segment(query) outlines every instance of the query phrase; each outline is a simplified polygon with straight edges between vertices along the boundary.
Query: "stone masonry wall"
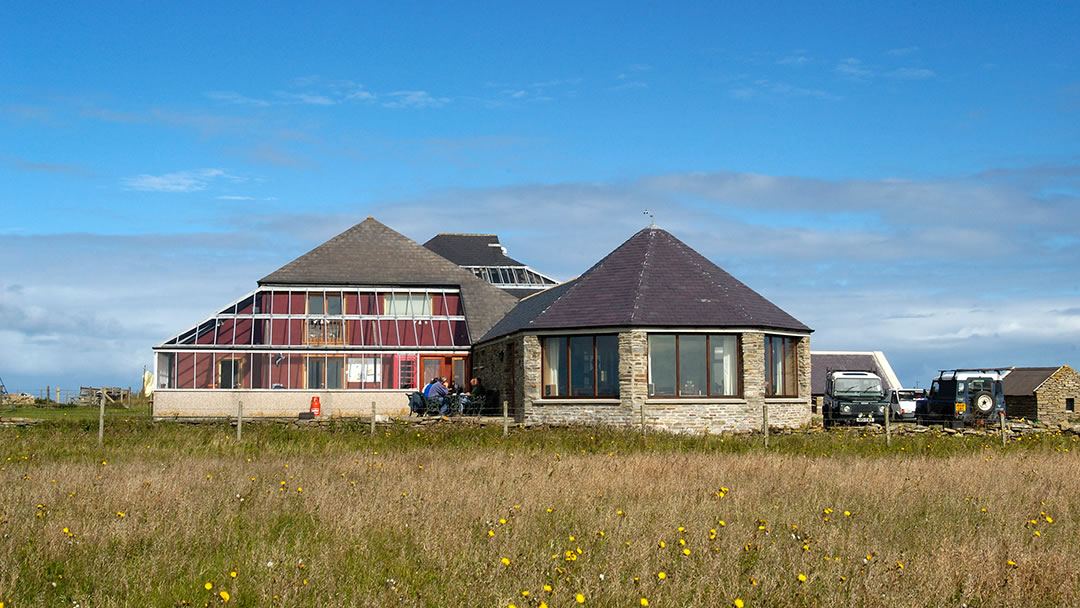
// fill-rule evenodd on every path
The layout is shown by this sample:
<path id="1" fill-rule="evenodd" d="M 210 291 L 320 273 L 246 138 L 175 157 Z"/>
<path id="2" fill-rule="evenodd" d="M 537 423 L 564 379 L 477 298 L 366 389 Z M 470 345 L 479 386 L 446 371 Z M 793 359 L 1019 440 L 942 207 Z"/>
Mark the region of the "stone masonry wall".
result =
<path id="1" fill-rule="evenodd" d="M 512 371 L 521 374 L 521 365 L 515 365 L 511 358 L 518 356 L 521 351 L 520 344 L 522 340 L 521 336 L 514 336 L 473 348 L 471 359 L 473 377 L 477 377 L 488 390 L 498 391 L 498 403 L 487 404 L 484 412 L 490 415 L 501 415 L 501 400 L 508 401 L 511 412 L 517 412 L 521 406 L 521 399 L 513 394 L 522 385 L 521 378 L 516 377 Z"/>
<path id="2" fill-rule="evenodd" d="M 648 350 L 647 333 L 642 330 L 628 330 L 619 333 L 619 371 L 620 393 L 618 401 L 540 400 L 540 373 L 541 355 L 538 341 L 535 336 L 526 336 L 526 342 L 535 341 L 524 348 L 526 375 L 524 402 L 524 420 L 535 423 L 560 424 L 595 424 L 640 427 L 643 407 L 646 429 L 680 433 L 708 433 L 760 431 L 763 423 L 762 406 L 768 404 L 770 428 L 796 428 L 810 423 L 810 349 L 808 336 L 800 339 L 798 346 L 799 399 L 765 399 L 764 334 L 760 332 L 748 332 L 742 335 L 743 398 L 723 399 L 710 398 L 648 399 Z"/>
<path id="3" fill-rule="evenodd" d="M 1044 422 L 1059 423 L 1068 422 L 1080 416 L 1077 412 L 1066 412 L 1066 399 L 1071 397 L 1074 401 L 1074 408 L 1080 401 L 1080 373 L 1066 365 L 1059 369 L 1045 381 L 1040 389 L 1036 391 L 1036 397 L 1038 404 L 1038 419 Z"/>

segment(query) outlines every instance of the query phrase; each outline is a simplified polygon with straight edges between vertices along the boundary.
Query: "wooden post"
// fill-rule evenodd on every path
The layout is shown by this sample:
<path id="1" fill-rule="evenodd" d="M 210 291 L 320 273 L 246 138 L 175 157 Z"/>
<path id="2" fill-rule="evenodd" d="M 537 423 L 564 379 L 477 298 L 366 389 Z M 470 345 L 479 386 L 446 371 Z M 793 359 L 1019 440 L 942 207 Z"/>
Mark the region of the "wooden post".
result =
<path id="1" fill-rule="evenodd" d="M 767 449 L 769 445 L 769 429 L 768 408 L 767 404 L 763 404 L 763 435 L 764 447 Z"/>
<path id="2" fill-rule="evenodd" d="M 56 401 L 58 404 L 61 403 L 60 394 L 61 394 L 61 390 L 59 386 L 57 387 L 56 388 Z"/>
<path id="3" fill-rule="evenodd" d="M 1005 412 L 999 412 L 1000 431 L 1002 446 L 1003 448 L 1006 447 L 1006 433 L 1005 416 Z"/>
<path id="4" fill-rule="evenodd" d="M 237 441 L 243 440 L 242 439 L 243 409 L 243 403 L 241 399 L 238 402 L 237 427 Z"/>
<path id="5" fill-rule="evenodd" d="M 47 385 L 45 392 L 45 400 L 47 403 L 50 399 L 52 394 L 51 387 L 50 385 Z"/>
<path id="6" fill-rule="evenodd" d="M 508 437 L 508 429 L 509 425 L 508 412 L 508 401 L 504 399 L 503 404 L 503 436 L 504 438 Z"/>
<path id="7" fill-rule="evenodd" d="M 891 444 L 891 433 L 890 426 L 891 410 L 891 406 L 887 405 L 885 409 L 885 417 L 884 421 L 886 444 L 888 448 Z"/>
<path id="8" fill-rule="evenodd" d="M 641 436 L 645 438 L 646 432 L 646 416 L 645 405 L 643 402 L 640 407 L 640 420 Z"/>
<path id="9" fill-rule="evenodd" d="M 370 430 L 370 434 L 373 438 L 375 434 L 376 410 L 376 401 L 373 400 L 371 403 L 371 411 Z"/>
<path id="10" fill-rule="evenodd" d="M 104 391 L 103 391 L 100 398 L 99 417 L 98 441 L 98 445 L 100 448 L 103 444 L 104 417 L 105 407 L 105 400 Z"/>

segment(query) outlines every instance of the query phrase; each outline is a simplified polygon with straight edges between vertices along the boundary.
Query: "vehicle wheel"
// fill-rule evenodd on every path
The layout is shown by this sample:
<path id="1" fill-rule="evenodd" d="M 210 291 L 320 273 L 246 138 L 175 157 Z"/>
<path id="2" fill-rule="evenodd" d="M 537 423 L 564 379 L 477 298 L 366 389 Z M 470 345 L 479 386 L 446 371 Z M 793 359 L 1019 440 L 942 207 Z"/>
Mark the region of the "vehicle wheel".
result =
<path id="1" fill-rule="evenodd" d="M 980 416 L 988 416 L 993 410 L 995 405 L 993 397 L 989 392 L 982 391 L 975 394 L 972 401 L 974 407 Z"/>

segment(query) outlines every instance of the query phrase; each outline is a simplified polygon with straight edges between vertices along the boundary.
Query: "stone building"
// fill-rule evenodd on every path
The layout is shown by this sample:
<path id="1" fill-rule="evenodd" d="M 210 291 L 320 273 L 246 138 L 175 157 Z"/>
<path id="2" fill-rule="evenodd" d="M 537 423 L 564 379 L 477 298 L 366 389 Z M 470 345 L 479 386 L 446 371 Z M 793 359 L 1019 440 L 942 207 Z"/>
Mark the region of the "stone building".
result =
<path id="1" fill-rule="evenodd" d="M 498 389 L 519 422 L 638 425 L 643 415 L 648 427 L 676 432 L 748 431 L 761 428 L 763 405 L 768 405 L 770 427 L 798 427 L 810 421 L 810 335 L 813 331 L 664 230 L 652 227 L 641 230 L 579 277 L 524 299 L 473 346 L 473 373 Z"/>
<path id="2" fill-rule="evenodd" d="M 1007 415 L 1011 418 L 1023 418 L 1055 423 L 1070 421 L 1076 418 L 1076 404 L 1080 397 L 1080 374 L 1068 365 L 1057 367 L 1016 367 L 1005 376 L 1004 384 Z"/>

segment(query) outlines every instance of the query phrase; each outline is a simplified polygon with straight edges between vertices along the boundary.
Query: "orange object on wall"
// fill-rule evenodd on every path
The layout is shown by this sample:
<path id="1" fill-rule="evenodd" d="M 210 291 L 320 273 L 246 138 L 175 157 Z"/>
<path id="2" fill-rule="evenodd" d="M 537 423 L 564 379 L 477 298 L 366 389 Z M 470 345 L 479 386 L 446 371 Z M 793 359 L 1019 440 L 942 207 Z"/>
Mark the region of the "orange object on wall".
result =
<path id="1" fill-rule="evenodd" d="M 320 400 L 319 396 L 313 396 L 311 400 L 310 409 L 311 413 L 315 416 L 321 416 L 321 407 Z"/>

